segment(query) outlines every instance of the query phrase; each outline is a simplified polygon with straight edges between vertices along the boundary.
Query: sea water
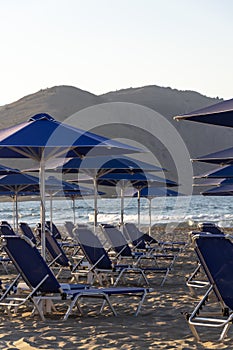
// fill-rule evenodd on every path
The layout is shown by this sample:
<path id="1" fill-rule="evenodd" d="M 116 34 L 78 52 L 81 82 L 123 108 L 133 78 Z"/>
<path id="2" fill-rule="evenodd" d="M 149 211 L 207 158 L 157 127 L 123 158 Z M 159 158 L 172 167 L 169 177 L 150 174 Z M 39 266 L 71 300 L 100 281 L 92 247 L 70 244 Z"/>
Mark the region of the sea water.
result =
<path id="1" fill-rule="evenodd" d="M 178 223 L 182 222 L 190 224 L 194 222 L 212 222 L 224 227 L 233 227 L 233 199 L 230 197 L 214 197 L 192 196 L 188 197 L 182 196 L 176 197 L 154 198 L 151 202 L 151 219 L 152 225 L 157 224 Z M 57 224 L 62 224 L 67 220 L 75 221 L 77 223 L 93 223 L 94 204 L 92 199 L 78 199 L 73 202 L 69 199 L 53 200 L 52 205 L 52 219 Z M 116 224 L 120 222 L 121 202 L 120 198 L 112 198 L 110 199 L 98 198 L 98 222 L 103 223 L 111 223 Z M 31 225 L 33 225 L 40 221 L 40 202 L 36 200 L 32 201 L 24 201 L 20 200 L 18 204 L 18 213 L 19 221 L 26 222 Z M 124 221 L 138 223 L 138 202 L 137 198 L 126 198 L 124 201 Z M 14 221 L 13 202 L 0 203 L 0 220 L 5 220 L 11 223 Z M 149 225 L 149 200 L 145 198 L 141 198 L 140 203 L 140 221 L 141 225 Z M 46 219 L 49 220 L 51 214 L 50 205 L 50 201 L 46 201 Z"/>

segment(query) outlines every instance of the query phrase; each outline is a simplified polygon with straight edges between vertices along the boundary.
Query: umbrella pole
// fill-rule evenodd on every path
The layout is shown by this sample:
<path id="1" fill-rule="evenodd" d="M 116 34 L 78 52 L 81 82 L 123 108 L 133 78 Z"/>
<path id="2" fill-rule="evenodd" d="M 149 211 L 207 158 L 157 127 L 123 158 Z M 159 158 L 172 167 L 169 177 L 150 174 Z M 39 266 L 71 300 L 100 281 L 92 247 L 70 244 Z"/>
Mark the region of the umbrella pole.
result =
<path id="1" fill-rule="evenodd" d="M 138 195 L 137 199 L 138 203 L 138 228 L 140 231 L 140 190 L 138 190 Z"/>
<path id="2" fill-rule="evenodd" d="M 12 198 L 13 200 L 12 204 L 13 202 L 13 208 L 12 206 L 13 212 L 13 225 L 14 231 L 16 229 L 15 218 L 15 194 Z"/>
<path id="3" fill-rule="evenodd" d="M 151 237 L 151 232 L 152 226 L 151 228 L 152 224 L 151 220 L 151 216 L 152 202 L 151 204 L 152 200 L 151 198 L 148 198 L 149 202 L 149 234 Z"/>
<path id="4" fill-rule="evenodd" d="M 121 214 L 120 225 L 123 226 L 124 222 L 124 189 L 125 188 L 121 187 L 121 193 L 120 191 L 121 195 Z"/>
<path id="5" fill-rule="evenodd" d="M 98 210 L 97 205 L 97 182 L 96 175 L 93 179 L 94 187 L 94 231 L 96 231 L 97 223 Z"/>
<path id="6" fill-rule="evenodd" d="M 50 193 L 50 230 L 52 233 L 52 227 L 53 213 L 53 208 L 52 197 L 52 193 Z"/>
<path id="7" fill-rule="evenodd" d="M 74 225 L 76 225 L 76 221 L 75 208 L 75 198 L 73 195 L 72 199 L 73 205 L 73 221 Z"/>
<path id="8" fill-rule="evenodd" d="M 16 225 L 16 231 L 18 234 L 18 198 L 17 193 L 16 191 L 15 198 L 15 211 Z"/>
<path id="9" fill-rule="evenodd" d="M 40 186 L 41 200 L 40 211 L 41 231 L 41 253 L 43 258 L 45 259 L 46 256 L 45 255 L 46 244 L 45 237 L 45 168 L 44 153 L 42 153 L 42 157 L 41 157 L 39 173 L 40 179 Z"/>

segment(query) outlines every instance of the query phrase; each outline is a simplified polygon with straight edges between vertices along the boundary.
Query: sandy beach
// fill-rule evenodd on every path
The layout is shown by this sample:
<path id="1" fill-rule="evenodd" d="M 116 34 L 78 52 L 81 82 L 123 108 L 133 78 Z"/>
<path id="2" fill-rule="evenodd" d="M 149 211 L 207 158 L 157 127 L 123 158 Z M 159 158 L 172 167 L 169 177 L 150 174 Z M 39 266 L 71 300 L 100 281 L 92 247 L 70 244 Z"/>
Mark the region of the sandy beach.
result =
<path id="1" fill-rule="evenodd" d="M 62 314 L 49 315 L 44 323 L 38 316 L 30 316 L 30 309 L 20 309 L 17 314 L 10 317 L 1 313 L 0 334 L 0 349 L 23 349 L 27 350 L 40 349 L 86 349 L 90 350 L 111 349 L 122 349 L 126 350 L 145 349 L 232 349 L 233 327 L 229 330 L 227 338 L 221 343 L 217 342 L 219 331 L 212 329 L 203 329 L 201 333 L 204 342 L 196 342 L 188 326 L 183 313 L 192 311 L 198 300 L 198 296 L 192 296 L 185 282 L 186 278 L 193 270 L 196 263 L 196 258 L 192 248 L 188 246 L 184 252 L 177 259 L 174 267 L 163 287 L 159 285 L 160 280 L 156 276 L 149 279 L 154 290 L 146 299 L 140 313 L 136 318 L 133 314 L 133 308 L 135 301 L 124 298 L 117 300 L 116 308 L 119 316 L 115 317 L 107 309 L 102 315 L 98 315 L 99 306 L 91 302 L 89 306 L 85 306 L 83 317 L 72 314 L 65 323 L 61 318 Z M 175 236 L 177 240 L 188 240 L 189 227 L 181 225 L 175 229 Z M 163 227 L 153 227 L 153 235 L 162 239 Z M 164 238 L 170 239 L 169 234 Z"/>

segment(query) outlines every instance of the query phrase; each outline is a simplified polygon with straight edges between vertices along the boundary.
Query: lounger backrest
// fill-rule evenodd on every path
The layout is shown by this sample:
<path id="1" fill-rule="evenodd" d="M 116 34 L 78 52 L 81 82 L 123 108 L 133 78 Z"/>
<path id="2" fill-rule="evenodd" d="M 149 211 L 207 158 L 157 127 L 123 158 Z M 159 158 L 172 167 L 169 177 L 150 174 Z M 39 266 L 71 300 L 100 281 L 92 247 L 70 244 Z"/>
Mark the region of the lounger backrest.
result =
<path id="1" fill-rule="evenodd" d="M 80 228 L 75 228 L 74 231 L 73 231 L 87 260 L 91 263 L 90 264 L 94 265 L 99 269 L 104 269 L 108 270 L 112 269 L 112 264 L 107 253 L 97 236 L 95 236 L 93 232 L 88 229 L 84 228 L 78 229 Z"/>
<path id="2" fill-rule="evenodd" d="M 64 251 L 55 238 L 47 228 L 45 231 L 45 239 L 46 249 L 47 251 L 50 255 L 53 260 L 56 260 L 56 264 L 57 263 L 62 266 L 67 267 L 69 266 L 69 260 L 66 255 Z M 41 240 L 41 226 L 42 225 L 38 224 L 36 225 L 36 229 L 38 233 L 38 236 Z"/>
<path id="3" fill-rule="evenodd" d="M 15 233 L 10 224 L 6 221 L 1 221 L 0 224 L 0 233 L 1 237 L 3 235 L 15 235 Z"/>
<path id="4" fill-rule="evenodd" d="M 104 235 L 106 239 L 110 245 L 115 251 L 117 253 L 121 255 L 122 256 L 128 257 L 132 256 L 132 252 L 126 240 L 121 231 L 116 228 L 116 227 L 109 225 L 102 225 L 102 230 Z"/>
<path id="5" fill-rule="evenodd" d="M 214 234 L 224 234 L 224 232 L 220 230 L 220 228 L 216 225 L 214 223 L 210 223 L 204 222 L 206 223 L 199 223 L 198 225 L 198 229 L 202 232 L 208 232 Z"/>
<path id="6" fill-rule="evenodd" d="M 61 234 L 56 225 L 52 222 L 52 230 L 51 227 L 51 221 L 46 221 L 46 225 L 51 232 L 53 236 L 57 239 L 62 239 Z"/>
<path id="7" fill-rule="evenodd" d="M 158 242 L 158 241 L 148 234 L 146 233 L 144 233 L 142 237 L 143 240 L 148 243 L 153 244 L 157 244 Z"/>
<path id="8" fill-rule="evenodd" d="M 73 230 L 75 226 L 73 223 L 74 222 L 69 221 L 65 221 L 64 226 L 70 238 L 75 239 L 73 232 Z"/>
<path id="9" fill-rule="evenodd" d="M 135 224 L 131 223 L 125 223 L 123 227 L 123 231 L 126 237 L 128 236 L 129 240 L 131 241 L 133 245 L 139 249 L 145 249 L 146 247 L 145 241 L 143 239 L 143 233 L 139 231 Z"/>
<path id="10" fill-rule="evenodd" d="M 206 236 L 202 235 L 195 240 L 201 261 L 200 262 L 205 266 L 203 266 L 209 280 L 214 286 L 214 290 L 218 298 L 223 300 L 226 305 L 233 311 L 233 246 L 232 242 L 228 239 L 224 237 L 213 235 L 208 235 Z"/>
<path id="11" fill-rule="evenodd" d="M 60 293 L 60 285 L 44 260 L 37 249 L 32 243 L 29 239 L 18 236 L 14 236 L 3 236 L 3 247 L 15 266 L 18 271 L 22 276 L 24 280 L 28 285 L 30 287 L 36 288 L 46 275 L 49 275 L 39 288 L 39 292 L 51 292 Z"/>
<path id="12" fill-rule="evenodd" d="M 27 237 L 35 244 L 37 243 L 36 238 L 33 233 L 30 227 L 27 223 L 21 222 L 19 223 L 19 227 L 23 235 L 25 235 Z"/>

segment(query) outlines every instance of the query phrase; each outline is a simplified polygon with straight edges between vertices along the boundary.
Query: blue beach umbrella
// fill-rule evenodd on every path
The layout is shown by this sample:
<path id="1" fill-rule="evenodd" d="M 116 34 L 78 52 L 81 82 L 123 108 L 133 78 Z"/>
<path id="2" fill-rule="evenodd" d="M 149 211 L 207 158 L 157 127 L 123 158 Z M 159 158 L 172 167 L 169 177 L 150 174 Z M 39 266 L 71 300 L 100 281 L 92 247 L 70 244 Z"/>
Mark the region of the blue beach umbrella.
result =
<path id="1" fill-rule="evenodd" d="M 152 174 L 143 172 L 133 173 L 112 173 L 110 172 L 97 178 L 97 185 L 116 187 L 120 188 L 121 208 L 120 223 L 123 224 L 124 220 L 124 196 L 125 192 L 129 187 L 133 187 L 138 190 L 144 187 L 148 186 L 148 184 L 153 183 L 153 186 L 178 186 L 175 182 Z"/>
<path id="2" fill-rule="evenodd" d="M 205 155 L 191 160 L 194 161 L 203 162 L 212 164 L 227 165 L 233 165 L 233 147 L 226 149 L 212 153 Z"/>
<path id="3" fill-rule="evenodd" d="M 8 167 L 9 166 L 1 165 L 0 163 L 0 175 L 16 174 L 21 172 L 20 171 L 20 170 Z"/>
<path id="4" fill-rule="evenodd" d="M 16 173 L 14 174 L 4 175 L 0 177 L 0 191 L 4 193 L 4 192 L 13 193 L 12 197 L 13 199 L 13 203 L 14 207 L 13 212 L 15 212 L 15 216 L 14 217 L 16 221 L 16 223 L 14 220 L 14 228 L 18 229 L 18 197 L 20 193 L 33 192 L 38 192 L 39 188 L 39 179 L 36 177 L 20 173 Z"/>
<path id="5" fill-rule="evenodd" d="M 175 120 L 185 120 L 197 122 L 210 124 L 229 127 L 233 127 L 233 99 L 228 100 L 224 101 L 218 103 L 198 110 L 185 114 L 174 117 Z"/>
<path id="6" fill-rule="evenodd" d="M 45 195 L 45 162 L 49 159 L 57 157 L 63 158 L 72 157 L 79 157 L 112 154 L 133 153 L 142 151 L 137 148 L 129 146 L 83 130 L 75 128 L 69 125 L 57 121 L 49 115 L 45 113 L 41 113 L 32 117 L 27 121 L 18 125 L 0 131 L 0 158 L 29 158 L 39 162 L 39 175 L 40 181 L 41 203 L 42 253 L 42 256 L 45 258 Z"/>
<path id="7" fill-rule="evenodd" d="M 173 190 L 166 188 L 160 187 L 154 186 L 156 187 L 151 186 L 149 187 L 145 187 L 140 190 L 140 197 L 138 196 L 139 198 L 142 197 L 147 198 L 149 202 L 149 235 L 151 235 L 152 223 L 151 219 L 152 205 L 152 200 L 157 197 L 165 197 L 170 196 L 168 197 L 180 196 L 181 194 Z M 140 216 L 140 206 L 139 204 L 138 211 L 138 216 Z"/>
<path id="8" fill-rule="evenodd" d="M 103 156 L 99 157 L 82 159 L 73 158 L 64 163 L 59 165 L 59 160 L 54 160 L 50 162 L 46 165 L 46 169 L 52 169 L 55 171 L 62 172 L 63 174 L 78 173 L 84 173 L 90 176 L 92 179 L 95 193 L 94 198 L 94 229 L 97 225 L 97 183 L 99 178 L 107 174 L 124 173 L 134 174 L 137 173 L 141 173 L 144 171 L 165 171 L 167 170 L 156 165 L 148 163 L 125 156 Z"/>
<path id="9" fill-rule="evenodd" d="M 228 165 L 220 167 L 219 167 L 215 169 L 205 173 L 195 176 L 194 175 L 194 179 L 207 178 L 205 179 L 216 178 L 233 178 L 233 165 Z"/>
<path id="10" fill-rule="evenodd" d="M 64 162 L 58 159 L 53 160 L 49 161 L 46 165 L 46 170 L 51 170 L 65 174 L 74 173 L 79 173 L 81 172 L 93 174 L 93 172 L 98 172 L 99 176 L 103 175 L 107 172 L 115 173 L 122 172 L 134 172 L 151 171 L 165 171 L 167 170 L 156 165 L 135 159 L 123 155 L 119 156 L 108 155 L 110 156 L 92 157 L 82 159 L 78 158 L 71 158 Z"/>
<path id="11" fill-rule="evenodd" d="M 233 182 L 233 178 L 206 178 L 202 179 L 198 179 L 199 181 L 193 185 L 194 187 L 203 186 L 218 186 L 232 184 Z"/>
<path id="12" fill-rule="evenodd" d="M 233 183 L 229 184 L 226 184 L 226 183 L 219 186 L 215 187 L 203 192 L 201 192 L 202 195 L 207 196 L 232 196 L 233 194 Z"/>

